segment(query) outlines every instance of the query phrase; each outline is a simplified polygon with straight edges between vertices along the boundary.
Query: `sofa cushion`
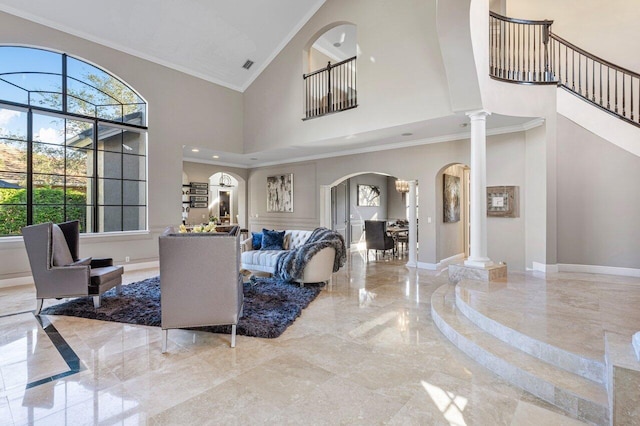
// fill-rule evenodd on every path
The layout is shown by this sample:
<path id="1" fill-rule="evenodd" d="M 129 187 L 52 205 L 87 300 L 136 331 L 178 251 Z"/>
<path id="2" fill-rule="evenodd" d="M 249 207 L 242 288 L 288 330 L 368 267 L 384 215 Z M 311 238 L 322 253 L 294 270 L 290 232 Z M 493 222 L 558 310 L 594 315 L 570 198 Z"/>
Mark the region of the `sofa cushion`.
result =
<path id="1" fill-rule="evenodd" d="M 123 274 L 123 266 L 109 266 L 102 268 L 95 268 L 91 269 L 90 274 L 91 285 L 95 286 L 99 286 L 119 277 Z"/>
<path id="2" fill-rule="evenodd" d="M 282 250 L 283 248 L 284 239 L 285 231 L 271 231 L 264 228 L 262 234 L 263 234 L 262 243 L 260 250 Z"/>
<path id="3" fill-rule="evenodd" d="M 57 224 L 52 224 L 52 240 L 53 246 L 52 261 L 54 266 L 65 266 L 70 264 L 74 261 L 70 251 L 64 235 L 61 229 Z"/>
<path id="4" fill-rule="evenodd" d="M 244 266 L 251 268 L 260 267 L 259 270 L 272 270 L 275 266 L 278 256 L 282 254 L 282 250 L 254 250 L 241 253 L 241 261 Z"/>
<path id="5" fill-rule="evenodd" d="M 261 232 L 252 232 L 252 249 L 254 250 L 258 250 L 261 248 L 263 235 Z"/>

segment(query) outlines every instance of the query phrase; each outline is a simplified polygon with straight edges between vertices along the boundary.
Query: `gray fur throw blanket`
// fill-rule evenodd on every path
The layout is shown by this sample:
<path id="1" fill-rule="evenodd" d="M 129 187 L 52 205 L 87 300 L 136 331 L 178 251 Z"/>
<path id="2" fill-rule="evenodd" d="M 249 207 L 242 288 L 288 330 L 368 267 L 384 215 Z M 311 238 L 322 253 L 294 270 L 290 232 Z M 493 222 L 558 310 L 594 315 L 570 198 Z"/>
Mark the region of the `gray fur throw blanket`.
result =
<path id="1" fill-rule="evenodd" d="M 306 265 L 315 254 L 327 247 L 333 247 L 335 250 L 335 255 L 333 267 L 333 272 L 337 272 L 344 264 L 346 260 L 346 249 L 343 237 L 338 232 L 322 227 L 315 229 L 304 244 L 292 250 L 283 251 L 277 258 L 274 275 L 276 277 L 286 281 L 292 281 L 301 279 Z"/>

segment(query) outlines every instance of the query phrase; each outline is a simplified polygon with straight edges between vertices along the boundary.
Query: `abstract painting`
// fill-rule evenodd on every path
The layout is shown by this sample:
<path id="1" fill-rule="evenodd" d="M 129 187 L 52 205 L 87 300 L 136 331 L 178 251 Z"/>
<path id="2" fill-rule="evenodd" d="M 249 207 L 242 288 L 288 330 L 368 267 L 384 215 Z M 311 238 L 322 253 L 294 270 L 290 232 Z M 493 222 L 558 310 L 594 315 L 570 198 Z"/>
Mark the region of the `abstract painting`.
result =
<path id="1" fill-rule="evenodd" d="M 444 174 L 443 177 L 444 186 L 443 191 L 444 217 L 444 223 L 450 223 L 459 222 L 460 218 L 460 177 Z"/>
<path id="2" fill-rule="evenodd" d="M 293 173 L 267 177 L 267 212 L 280 212 L 293 213 Z"/>

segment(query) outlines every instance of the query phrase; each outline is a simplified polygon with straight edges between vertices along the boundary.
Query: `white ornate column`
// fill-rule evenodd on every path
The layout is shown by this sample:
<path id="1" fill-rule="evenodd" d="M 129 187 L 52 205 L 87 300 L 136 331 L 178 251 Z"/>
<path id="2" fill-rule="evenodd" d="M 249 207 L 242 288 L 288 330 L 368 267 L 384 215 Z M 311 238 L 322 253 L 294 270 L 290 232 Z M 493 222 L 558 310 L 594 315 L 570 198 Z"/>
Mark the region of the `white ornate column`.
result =
<path id="1" fill-rule="evenodd" d="M 470 191 L 470 257 L 464 262 L 465 266 L 481 268 L 485 268 L 493 265 L 487 254 L 487 230 L 486 207 L 486 118 L 490 113 L 483 110 L 466 113 L 471 122 L 471 138 Z"/>
<path id="2" fill-rule="evenodd" d="M 408 244 L 409 246 L 409 258 L 407 264 L 410 267 L 417 267 L 417 189 L 416 191 L 417 181 L 413 180 L 409 182 L 409 206 L 408 210 L 409 232 Z"/>

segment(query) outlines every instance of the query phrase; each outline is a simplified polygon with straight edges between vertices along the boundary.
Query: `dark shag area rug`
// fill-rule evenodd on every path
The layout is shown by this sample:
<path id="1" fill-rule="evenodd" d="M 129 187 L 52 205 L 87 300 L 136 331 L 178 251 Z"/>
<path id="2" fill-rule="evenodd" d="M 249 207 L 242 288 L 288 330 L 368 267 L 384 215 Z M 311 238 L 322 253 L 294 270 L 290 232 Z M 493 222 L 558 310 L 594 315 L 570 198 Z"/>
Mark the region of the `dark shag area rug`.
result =
<path id="1" fill-rule="evenodd" d="M 237 325 L 237 334 L 255 337 L 275 338 L 281 335 L 286 329 L 319 294 L 324 284 L 306 284 L 302 288 L 298 284 L 285 282 L 274 278 L 262 278 L 252 277 L 251 281 L 244 284 L 244 307 L 243 316 Z M 160 276 L 122 286 L 122 294 L 116 294 L 115 288 L 104 293 L 100 309 L 94 309 L 92 297 L 77 298 L 42 310 L 42 314 L 71 316 L 108 321 L 151 326 L 161 326 L 160 287 Z M 226 334 L 231 332 L 231 325 L 190 328 L 194 330 Z"/>

